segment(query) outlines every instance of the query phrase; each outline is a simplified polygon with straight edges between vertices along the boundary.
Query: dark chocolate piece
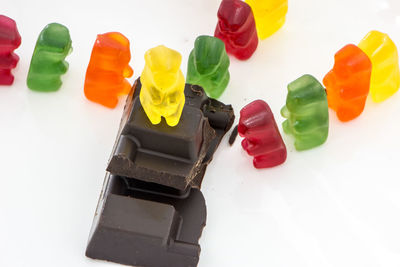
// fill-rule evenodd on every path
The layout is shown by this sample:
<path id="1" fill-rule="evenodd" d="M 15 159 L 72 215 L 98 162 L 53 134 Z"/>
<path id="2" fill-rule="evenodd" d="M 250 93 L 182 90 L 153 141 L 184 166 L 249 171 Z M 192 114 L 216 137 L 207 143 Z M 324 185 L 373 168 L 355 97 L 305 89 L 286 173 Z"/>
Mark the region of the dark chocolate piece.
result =
<path id="1" fill-rule="evenodd" d="M 171 128 L 163 121 L 158 125 L 152 125 L 146 116 L 140 103 L 139 96 L 141 85 L 138 79 L 127 99 L 116 142 L 114 146 L 102 192 L 96 211 L 87 247 L 86 254 L 90 258 L 106 260 L 128 265 L 158 267 L 190 267 L 197 266 L 200 252 L 199 239 L 206 222 L 206 208 L 203 195 L 199 190 L 206 168 L 222 138 L 233 124 L 234 116 L 232 107 L 207 97 L 200 86 L 185 85 L 186 102 L 179 125 Z"/>
<path id="2" fill-rule="evenodd" d="M 134 91 L 128 97 L 115 150 L 110 160 L 107 170 L 113 174 L 147 182 L 155 183 L 185 191 L 188 186 L 200 189 L 205 170 L 222 138 L 232 125 L 234 120 L 234 114 L 231 106 L 207 97 L 201 87 L 187 84 L 185 88 L 186 101 L 179 124 L 174 127 L 169 127 L 163 119 L 159 125 L 153 125 L 148 119 L 141 105 L 139 97 L 141 86 L 139 78 L 134 85 Z"/>
<path id="3" fill-rule="evenodd" d="M 232 146 L 236 139 L 238 134 L 238 125 L 236 125 L 232 131 L 230 136 L 229 139 L 229 144 Z"/>
<path id="4" fill-rule="evenodd" d="M 85 256 L 95 259 L 105 260 L 133 266 L 176 267 L 181 267 L 197 266 L 200 252 L 198 241 L 206 222 L 206 208 L 203 194 L 197 189 L 189 188 L 185 198 L 176 197 L 172 194 L 168 196 L 163 195 L 161 187 L 160 192 L 145 192 L 131 188 L 127 188 L 123 177 L 107 174 L 102 194 L 96 212 Z"/>

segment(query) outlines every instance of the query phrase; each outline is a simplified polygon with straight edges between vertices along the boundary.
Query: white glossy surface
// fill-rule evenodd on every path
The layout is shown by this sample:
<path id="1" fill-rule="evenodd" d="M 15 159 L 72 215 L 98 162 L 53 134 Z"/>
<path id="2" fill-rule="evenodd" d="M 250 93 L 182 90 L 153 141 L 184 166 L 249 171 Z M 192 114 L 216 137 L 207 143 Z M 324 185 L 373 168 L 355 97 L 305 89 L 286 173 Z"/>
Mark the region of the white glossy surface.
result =
<path id="1" fill-rule="evenodd" d="M 119 1 L 37 1 L 2 0 L 2 13 L 16 19 L 23 41 L 17 52 L 22 59 L 15 72 L 16 80 L 12 87 L 0 87 L 0 164 L 1 168 L 0 219 L 0 266 L 75 266 L 117 266 L 113 264 L 87 259 L 84 255 L 87 238 L 103 181 L 106 165 L 115 139 L 124 101 L 113 111 L 85 100 L 82 90 L 85 72 L 96 34 L 111 31 L 120 31 L 131 40 L 135 78 L 140 74 L 144 64 L 143 55 L 147 49 L 160 44 L 164 44 L 181 52 L 184 58 L 182 69 L 186 73 L 186 61 L 196 36 L 203 34 L 213 34 L 219 0 Z M 337 267 L 400 266 L 400 179 L 399 170 L 400 128 L 400 92 L 382 104 L 374 104 L 369 100 L 361 117 L 343 125 L 331 112 L 330 135 L 326 145 L 301 153 L 294 151 L 292 138 L 284 137 L 288 150 L 288 161 L 282 166 L 262 171 L 253 169 L 250 158 L 241 149 L 239 140 L 230 148 L 225 137 L 206 174 L 202 188 L 208 205 L 208 217 L 201 241 L 202 251 L 199 266 Z M 262 42 L 253 57 L 247 63 L 231 59 L 231 83 L 220 100 L 232 104 L 237 112 L 253 99 L 262 98 L 269 103 L 279 123 L 283 121 L 278 112 L 285 102 L 287 84 L 304 73 L 311 73 L 319 79 L 332 67 L 334 53 L 347 43 L 358 43 L 369 30 L 376 29 L 389 33 L 393 40 L 400 46 L 400 2 L 396 0 L 291 0 L 286 25 L 277 34 Z M 24 83 L 37 36 L 44 26 L 51 22 L 61 22 L 70 28 L 74 50 L 68 58 L 70 69 L 63 79 L 65 84 L 58 93 L 43 94 L 29 91 Z"/>

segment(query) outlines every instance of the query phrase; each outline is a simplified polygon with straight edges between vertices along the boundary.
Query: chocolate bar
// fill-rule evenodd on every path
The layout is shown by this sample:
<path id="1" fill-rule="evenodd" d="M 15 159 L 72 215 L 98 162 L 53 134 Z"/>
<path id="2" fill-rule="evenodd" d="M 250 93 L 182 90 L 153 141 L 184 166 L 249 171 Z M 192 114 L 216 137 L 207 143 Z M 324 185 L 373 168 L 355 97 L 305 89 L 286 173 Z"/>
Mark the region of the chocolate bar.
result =
<path id="1" fill-rule="evenodd" d="M 89 238 L 86 254 L 90 258 L 110 261 L 128 265 L 158 267 L 166 266 L 183 267 L 196 266 L 199 260 L 200 248 L 198 241 L 206 222 L 206 208 L 205 201 L 200 189 L 207 165 L 209 164 L 222 138 L 231 127 L 235 118 L 232 107 L 207 97 L 201 87 L 187 84 L 185 88 L 186 100 L 180 123 L 175 127 L 168 127 L 164 120 L 158 125 L 152 125 L 145 115 L 139 97 L 141 85 L 138 79 L 127 99 L 118 135 L 107 170 L 108 169 Z"/>

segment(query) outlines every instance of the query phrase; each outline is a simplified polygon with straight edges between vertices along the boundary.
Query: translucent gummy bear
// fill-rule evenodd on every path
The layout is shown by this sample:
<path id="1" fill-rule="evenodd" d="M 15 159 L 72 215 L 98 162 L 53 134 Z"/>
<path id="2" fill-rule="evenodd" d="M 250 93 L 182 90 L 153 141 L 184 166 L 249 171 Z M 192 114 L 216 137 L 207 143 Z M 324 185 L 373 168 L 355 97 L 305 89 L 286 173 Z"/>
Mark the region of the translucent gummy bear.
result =
<path id="1" fill-rule="evenodd" d="M 324 143 L 328 137 L 329 121 L 327 97 L 323 87 L 312 75 L 304 75 L 288 85 L 288 92 L 286 104 L 281 111 L 282 116 L 288 119 L 283 122 L 283 128 L 285 133 L 293 135 L 295 139 L 295 148 L 300 151 L 310 149 L 320 145 Z"/>
<path id="2" fill-rule="evenodd" d="M 225 45 L 220 39 L 210 36 L 199 36 L 195 42 L 194 49 L 191 51 L 188 62 L 187 77 L 187 83 L 201 86 L 210 97 L 215 98 L 219 98 L 226 88 L 229 82 L 230 76 L 228 68 L 229 68 L 230 61 L 225 49 Z"/>
<path id="3" fill-rule="evenodd" d="M 12 19 L 3 15 L 0 15 L 0 85 L 11 85 L 14 81 L 14 77 L 11 72 L 17 65 L 19 58 L 13 51 L 21 45 L 21 38 L 17 28 L 16 22 Z"/>
<path id="4" fill-rule="evenodd" d="M 350 44 L 338 51 L 335 55 L 335 63 L 333 68 L 325 77 L 323 81 L 326 88 L 328 103 L 329 107 L 336 111 L 339 119 L 344 122 L 351 120 L 359 116 L 363 111 L 370 87 L 371 72 L 372 66 L 370 59 L 361 49 L 354 45 Z"/>
<path id="5" fill-rule="evenodd" d="M 262 100 L 256 100 L 244 107 L 240 112 L 240 118 L 238 128 L 238 133 L 244 138 L 241 144 L 243 148 L 249 155 L 254 156 L 253 162 L 254 168 L 267 168 L 279 165 L 285 162 L 287 155 L 286 147 L 283 141 L 271 110 L 267 103 Z"/>
<path id="6" fill-rule="evenodd" d="M 369 57 L 372 63 L 372 71 L 370 92 L 373 102 L 381 102 L 392 96 L 393 94 L 397 92 L 400 86 L 400 77 L 398 53 L 396 46 L 387 34 L 382 33 L 378 31 L 370 31 L 360 43 L 359 46 Z"/>
<path id="7" fill-rule="evenodd" d="M 129 40 L 123 35 L 117 32 L 112 32 L 98 35 L 93 48 L 86 74 L 84 89 L 85 96 L 90 100 L 111 108 L 114 108 L 118 102 L 118 96 L 124 94 L 128 94 L 131 89 L 131 86 L 127 79 L 133 75 L 133 70 L 129 65 L 131 57 Z"/>
<path id="8" fill-rule="evenodd" d="M 270 36 L 280 29 L 284 24 L 286 19 L 286 15 L 288 11 L 288 0 L 245 0 L 251 7 L 254 14 L 257 29 L 258 37 L 262 40 Z"/>
<path id="9" fill-rule="evenodd" d="M 68 29 L 63 25 L 56 23 L 51 23 L 46 26 L 39 35 L 31 61 L 27 80 L 27 84 L 30 89 L 37 91 L 42 91 L 46 92 L 51 91 L 56 91 L 62 86 L 61 75 L 66 73 L 69 66 L 65 59 L 68 54 L 72 51 L 72 43 Z"/>
<path id="10" fill-rule="evenodd" d="M 246 3 L 240 0 L 223 0 L 218 11 L 218 22 L 216 27 L 214 36 L 220 39 L 225 43 L 226 51 L 241 60 L 245 60 L 251 57 L 255 51 L 258 45 L 258 37 L 253 13 L 250 6 Z"/>
<path id="11" fill-rule="evenodd" d="M 145 54 L 145 66 L 140 79 L 142 86 L 140 93 L 140 100 L 146 114 L 152 124 L 159 124 L 161 121 L 161 117 L 164 117 L 169 126 L 176 126 L 179 122 L 185 102 L 185 97 L 184 93 L 185 81 L 183 74 L 180 68 L 182 58 L 180 53 L 164 46 L 159 46 L 148 50 Z"/>

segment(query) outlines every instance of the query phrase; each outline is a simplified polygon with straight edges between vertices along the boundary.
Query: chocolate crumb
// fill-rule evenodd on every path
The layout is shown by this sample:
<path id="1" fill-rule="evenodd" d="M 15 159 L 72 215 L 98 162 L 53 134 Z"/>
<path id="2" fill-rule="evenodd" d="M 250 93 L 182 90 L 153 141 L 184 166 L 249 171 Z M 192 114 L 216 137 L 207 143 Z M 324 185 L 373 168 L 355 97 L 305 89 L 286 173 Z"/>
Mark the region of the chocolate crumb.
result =
<path id="1" fill-rule="evenodd" d="M 229 144 L 232 146 L 235 141 L 238 134 L 238 125 L 236 125 L 231 134 L 229 138 Z"/>

